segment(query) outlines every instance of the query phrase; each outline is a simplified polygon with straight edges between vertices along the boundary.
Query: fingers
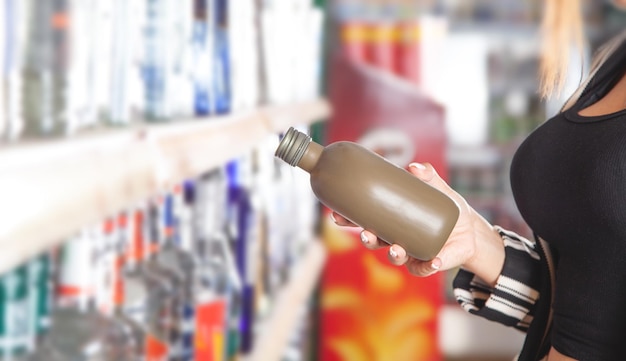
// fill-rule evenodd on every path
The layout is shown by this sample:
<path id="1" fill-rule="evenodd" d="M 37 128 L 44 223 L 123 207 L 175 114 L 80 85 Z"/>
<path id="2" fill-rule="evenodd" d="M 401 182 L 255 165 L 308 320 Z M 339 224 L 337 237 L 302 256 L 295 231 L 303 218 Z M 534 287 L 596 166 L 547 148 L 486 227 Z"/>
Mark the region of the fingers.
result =
<path id="1" fill-rule="evenodd" d="M 404 249 L 400 246 L 396 244 L 395 244 L 390 247 L 387 255 L 390 263 L 397 266 L 401 266 L 408 262 L 409 261 L 409 257 Z"/>
<path id="2" fill-rule="evenodd" d="M 441 261 L 438 257 L 430 261 L 421 261 L 411 257 L 405 265 L 408 271 L 413 275 L 420 277 L 424 277 L 432 275 L 439 271 L 441 267 Z"/>
<path id="3" fill-rule="evenodd" d="M 391 246 L 385 242 L 369 231 L 363 230 L 360 234 L 362 244 L 369 250 L 376 250 L 385 247 L 390 247 L 387 254 L 389 262 L 394 265 L 399 266 L 405 265 L 410 273 L 419 277 L 423 277 L 431 275 L 437 272 L 442 266 L 442 259 L 438 257 L 430 261 L 423 261 L 410 257 L 404 248 L 399 245 L 395 244 Z M 337 213 L 331 212 L 331 218 L 337 225 L 344 226 L 357 227 L 353 223 Z"/>
<path id="4" fill-rule="evenodd" d="M 389 248 L 388 257 L 389 260 L 393 265 L 400 266 L 404 265 L 411 274 L 420 277 L 424 277 L 429 276 L 437 272 L 442 267 L 442 260 L 438 257 L 430 261 L 422 261 L 408 256 L 405 250 L 401 246 L 394 244 Z"/>
<path id="5" fill-rule="evenodd" d="M 430 185 L 438 189 L 448 195 L 454 195 L 455 193 L 444 180 L 440 178 L 433 166 L 429 163 L 410 163 L 409 166 L 409 172 L 411 173 L 421 180 Z"/>
<path id="6" fill-rule="evenodd" d="M 385 242 L 381 240 L 375 235 L 370 232 L 363 230 L 360 235 L 361 240 L 364 246 L 370 250 L 374 250 L 379 249 L 383 247 L 387 247 L 390 245 Z"/>
<path id="7" fill-rule="evenodd" d="M 334 223 L 335 223 L 340 226 L 343 226 L 356 227 L 356 225 L 348 220 L 346 218 L 335 212 L 331 212 L 330 216 Z"/>

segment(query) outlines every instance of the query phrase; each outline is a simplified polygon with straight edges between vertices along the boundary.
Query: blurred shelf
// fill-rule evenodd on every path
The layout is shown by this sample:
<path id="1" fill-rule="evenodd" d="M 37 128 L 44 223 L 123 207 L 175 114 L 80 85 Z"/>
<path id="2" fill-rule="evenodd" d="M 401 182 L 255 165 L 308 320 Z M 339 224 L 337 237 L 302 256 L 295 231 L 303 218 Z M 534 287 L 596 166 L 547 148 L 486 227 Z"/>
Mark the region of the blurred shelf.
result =
<path id="1" fill-rule="evenodd" d="M 327 255 L 326 250 L 321 241 L 316 239 L 309 244 L 304 255 L 291 274 L 291 278 L 279 294 L 273 306 L 272 311 L 267 319 L 259 325 L 258 332 L 253 351 L 245 357 L 245 361 L 279 361 L 283 359 L 283 354 L 286 348 L 297 321 L 299 312 L 306 306 L 315 288 L 321 274 Z"/>
<path id="2" fill-rule="evenodd" d="M 0 256 L 0 274 L 55 244 L 79 229 L 145 199 L 162 188 L 216 167 L 252 149 L 267 137 L 285 130 L 292 125 L 309 124 L 328 116 L 331 108 L 324 99 L 290 105 L 266 107 L 238 114 L 203 119 L 199 118 L 160 124 L 148 124 L 123 130 L 80 136 L 74 138 L 0 148 Z"/>

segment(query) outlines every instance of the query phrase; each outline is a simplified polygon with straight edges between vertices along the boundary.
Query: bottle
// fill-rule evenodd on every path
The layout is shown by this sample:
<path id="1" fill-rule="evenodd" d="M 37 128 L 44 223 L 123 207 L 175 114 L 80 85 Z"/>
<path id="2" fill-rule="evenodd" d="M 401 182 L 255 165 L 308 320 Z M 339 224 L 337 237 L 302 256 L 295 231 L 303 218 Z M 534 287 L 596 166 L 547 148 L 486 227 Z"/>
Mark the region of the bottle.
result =
<path id="1" fill-rule="evenodd" d="M 213 79 L 214 109 L 217 114 L 226 114 L 230 112 L 231 108 L 230 48 L 228 34 L 228 2 L 225 0 L 209 0 L 210 5 L 209 9 L 212 22 L 210 29 L 213 33 L 213 59 L 212 63 L 213 69 Z"/>
<path id="2" fill-rule="evenodd" d="M 5 81 L 6 74 L 5 67 L 6 67 L 5 63 L 9 63 L 8 59 L 6 60 L 3 58 L 10 58 L 10 53 L 6 50 L 10 50 L 9 46 L 5 46 L 5 42 L 9 35 L 5 35 L 5 29 L 10 28 L 11 24 L 10 23 L 5 26 L 0 27 L 0 49 L 2 49 L 2 53 L 7 52 L 7 54 L 0 58 L 0 142 L 1 144 L 5 137 L 5 129 L 7 128 L 7 124 L 6 113 L 4 104 L 5 92 Z M 0 18 L 5 22 L 8 18 L 5 14 L 5 6 L 8 8 L 5 3 L 0 2 Z"/>
<path id="3" fill-rule="evenodd" d="M 5 360 L 14 360 L 25 355 L 28 349 L 30 342 L 31 335 L 29 331 L 29 324 L 28 320 L 29 316 L 28 279 L 28 269 L 26 265 L 22 265 L 0 277 L 0 341 L 2 341 L 0 347 L 0 359 Z"/>
<path id="4" fill-rule="evenodd" d="M 167 97 L 168 81 L 168 48 L 169 44 L 167 40 L 168 36 L 167 32 L 168 10 L 169 0 L 148 0 L 146 4 L 146 26 L 143 40 L 145 45 L 144 64 L 145 110 L 145 115 L 148 121 L 165 121 L 169 119 L 170 115 L 170 101 Z"/>
<path id="5" fill-rule="evenodd" d="M 28 15 L 28 11 L 25 1 L 13 0 L 4 0 L 4 34 L 5 38 L 3 47 L 4 57 L 3 71 L 4 103 L 5 128 L 4 133 L 5 138 L 10 141 L 15 141 L 21 137 L 24 126 L 24 121 L 22 109 L 22 92 L 23 80 L 21 74 L 24 63 L 25 44 L 26 42 L 25 34 L 29 28 Z"/>
<path id="6" fill-rule="evenodd" d="M 14 138 L 18 138 L 23 128 L 23 134 L 27 137 L 39 137 L 57 134 L 57 124 L 54 123 L 53 110 L 54 93 L 53 78 L 54 49 L 51 25 L 54 7 L 52 1 L 38 2 L 30 0 L 27 4 L 28 14 L 27 19 L 28 27 L 24 49 L 25 55 L 22 70 L 23 85 L 21 89 L 22 93 L 23 125 L 16 127 Z"/>
<path id="7" fill-rule="evenodd" d="M 449 236 L 458 218 L 460 212 L 456 203 L 444 194 L 416 178 L 405 170 L 396 166 L 378 155 L 355 143 L 342 141 L 331 144 L 325 147 L 312 141 L 309 136 L 290 127 L 277 148 L 275 155 L 279 158 L 310 173 L 310 181 L 314 193 L 323 204 L 363 228 L 374 233 L 382 240 L 390 244 L 398 244 L 406 250 L 408 255 L 421 260 L 430 260 L 436 256 Z"/>
<path id="8" fill-rule="evenodd" d="M 211 56 L 212 38 L 209 27 L 209 23 L 207 14 L 208 8 L 207 0 L 194 0 L 194 17 L 192 41 L 193 47 L 193 72 L 194 94 L 194 107 L 195 115 L 202 116 L 208 115 L 212 113 L 212 93 L 211 86 L 212 82 L 211 77 L 212 61 Z"/>
<path id="9" fill-rule="evenodd" d="M 170 361 L 179 361 L 188 360 L 193 357 L 193 335 L 193 317 L 194 311 L 192 293 L 192 281 L 195 268 L 195 260 L 187 238 L 183 243 L 181 237 L 181 216 L 184 211 L 184 200 L 182 187 L 176 186 L 172 192 L 165 195 L 161 219 L 164 223 L 165 228 L 163 234 L 164 242 L 156 256 L 156 261 L 161 268 L 167 271 L 176 287 L 175 295 L 176 299 L 174 313 L 177 324 L 170 333 L 170 344 L 171 348 Z"/>
<path id="10" fill-rule="evenodd" d="M 128 244 L 129 248 L 122 283 L 124 297 L 123 306 L 123 312 L 131 319 L 143 326 L 143 332 L 139 335 L 140 343 L 137 347 L 143 351 L 146 360 L 166 361 L 168 359 L 169 345 L 168 325 L 171 309 L 171 286 L 168 281 L 148 268 L 145 257 L 151 253 L 145 246 L 144 234 L 147 223 L 142 206 L 132 211 L 132 218 L 129 223 L 130 228 L 128 232 L 131 239 Z"/>

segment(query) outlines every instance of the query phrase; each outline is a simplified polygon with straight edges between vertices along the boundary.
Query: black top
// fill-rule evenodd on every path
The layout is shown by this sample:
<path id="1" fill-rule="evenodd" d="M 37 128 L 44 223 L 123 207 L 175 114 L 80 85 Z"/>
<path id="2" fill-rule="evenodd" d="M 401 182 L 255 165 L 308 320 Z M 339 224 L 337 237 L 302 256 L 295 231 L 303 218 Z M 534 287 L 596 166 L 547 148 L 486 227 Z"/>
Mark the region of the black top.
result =
<path id="1" fill-rule="evenodd" d="M 558 257 L 553 321 L 552 344 L 559 352 L 579 360 L 626 360 L 626 110 L 602 116 L 587 117 L 579 115 L 580 111 L 602 98 L 626 72 L 626 43 L 623 43 L 602 67 L 572 108 L 550 119 L 532 132 L 519 148 L 513 159 L 511 170 L 511 183 L 514 197 L 520 213 L 535 233 L 547 241 Z"/>

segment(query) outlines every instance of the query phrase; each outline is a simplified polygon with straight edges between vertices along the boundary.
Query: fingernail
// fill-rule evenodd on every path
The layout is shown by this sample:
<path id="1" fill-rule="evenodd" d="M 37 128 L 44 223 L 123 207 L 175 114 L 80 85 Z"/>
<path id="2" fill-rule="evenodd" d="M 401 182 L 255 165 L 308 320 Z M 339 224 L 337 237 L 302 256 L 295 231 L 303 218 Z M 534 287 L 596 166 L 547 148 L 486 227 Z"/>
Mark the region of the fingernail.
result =
<path id="1" fill-rule="evenodd" d="M 413 167 L 419 170 L 423 170 L 427 168 L 422 164 L 420 163 L 412 163 L 408 166 L 411 167 Z"/>
<path id="2" fill-rule="evenodd" d="M 368 238 L 365 234 L 364 232 L 361 232 L 360 236 L 361 240 L 364 244 L 368 244 L 369 243 L 369 239 Z"/>
<path id="3" fill-rule="evenodd" d="M 432 261 L 431 264 L 431 268 L 435 270 L 439 270 L 440 269 L 440 265 L 436 263 L 434 262 L 436 261 Z"/>
<path id="4" fill-rule="evenodd" d="M 333 213 L 331 211 L 330 216 L 331 220 L 335 223 L 337 223 L 336 219 Z"/>
<path id="5" fill-rule="evenodd" d="M 396 258 L 398 257 L 398 253 L 391 247 L 389 250 L 389 253 L 391 257 Z"/>

